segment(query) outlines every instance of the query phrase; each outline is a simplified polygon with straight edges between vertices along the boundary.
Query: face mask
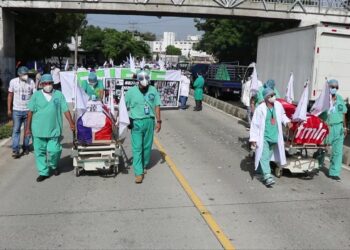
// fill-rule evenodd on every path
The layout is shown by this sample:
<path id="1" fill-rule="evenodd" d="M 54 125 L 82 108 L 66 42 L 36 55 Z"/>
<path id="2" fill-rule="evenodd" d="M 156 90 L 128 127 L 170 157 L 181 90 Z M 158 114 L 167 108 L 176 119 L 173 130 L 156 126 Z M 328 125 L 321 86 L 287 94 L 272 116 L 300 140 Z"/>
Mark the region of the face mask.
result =
<path id="1" fill-rule="evenodd" d="M 141 86 L 145 87 L 148 86 L 149 82 L 145 79 L 140 81 Z"/>
<path id="2" fill-rule="evenodd" d="M 53 89 L 53 85 L 47 85 L 43 87 L 44 92 L 49 93 L 51 93 Z"/>
<path id="3" fill-rule="evenodd" d="M 92 87 L 94 87 L 98 84 L 94 82 L 93 82 L 89 82 L 89 85 Z"/>
<path id="4" fill-rule="evenodd" d="M 20 79 L 23 81 L 27 81 L 28 79 L 28 75 L 23 75 L 19 77 L 21 78 Z"/>
<path id="5" fill-rule="evenodd" d="M 269 97 L 268 100 L 268 102 L 273 103 L 276 101 L 276 96 L 272 96 L 274 97 Z"/>
<path id="6" fill-rule="evenodd" d="M 330 90 L 330 94 L 333 95 L 335 95 L 337 91 L 337 89 L 335 88 L 331 88 Z"/>

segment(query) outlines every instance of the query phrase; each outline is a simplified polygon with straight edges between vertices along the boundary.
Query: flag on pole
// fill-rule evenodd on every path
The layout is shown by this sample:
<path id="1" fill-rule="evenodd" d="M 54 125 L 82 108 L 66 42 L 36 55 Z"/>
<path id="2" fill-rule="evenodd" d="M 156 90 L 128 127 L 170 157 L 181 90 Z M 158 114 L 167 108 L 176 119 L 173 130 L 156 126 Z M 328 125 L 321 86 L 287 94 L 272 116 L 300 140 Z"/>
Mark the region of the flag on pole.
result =
<path id="1" fill-rule="evenodd" d="M 146 65 L 145 58 L 143 57 L 141 62 L 140 63 L 140 68 L 143 69 L 144 69 L 145 65 Z"/>
<path id="2" fill-rule="evenodd" d="M 122 88 L 121 96 L 119 104 L 119 119 L 118 117 L 119 125 L 119 137 L 121 137 L 124 132 L 129 124 L 130 124 L 130 121 L 126 105 L 125 101 L 124 92 L 124 88 Z"/>
<path id="3" fill-rule="evenodd" d="M 108 98 L 109 108 L 111 113 L 114 119 L 115 119 L 115 112 L 114 107 L 113 92 L 111 87 L 109 90 L 109 100 Z"/>
<path id="4" fill-rule="evenodd" d="M 109 63 L 111 66 L 112 67 L 114 67 L 114 62 L 112 58 L 110 58 Z"/>
<path id="5" fill-rule="evenodd" d="M 292 117 L 293 121 L 306 121 L 307 117 L 307 110 L 309 94 L 308 81 L 307 81 L 304 86 L 304 89 L 298 104 L 296 109 Z"/>
<path id="6" fill-rule="evenodd" d="M 37 73 L 37 62 L 35 61 L 34 65 L 34 69 Z"/>
<path id="7" fill-rule="evenodd" d="M 325 86 L 320 95 L 316 100 L 314 104 L 311 109 L 311 114 L 318 116 L 319 115 L 323 112 L 330 109 L 331 105 L 331 99 L 329 90 L 329 86 L 326 78 Z"/>
<path id="8" fill-rule="evenodd" d="M 76 105 L 76 109 L 86 110 L 87 109 L 87 105 L 89 98 L 89 97 L 82 88 L 78 85 L 76 87 L 76 102 L 75 100 Z"/>
<path id="9" fill-rule="evenodd" d="M 65 68 L 65 71 L 68 71 L 69 67 L 69 61 L 67 58 L 66 62 L 64 70 Z"/>
<path id="10" fill-rule="evenodd" d="M 164 60 L 163 62 L 160 58 L 158 62 L 159 66 L 160 71 L 161 70 L 165 70 L 165 65 Z"/>
<path id="11" fill-rule="evenodd" d="M 134 59 L 131 55 L 130 53 L 129 65 L 130 63 L 130 69 L 132 69 L 132 70 L 136 69 L 136 68 Z"/>
<path id="12" fill-rule="evenodd" d="M 108 64 L 106 60 L 103 65 L 103 67 L 107 67 Z"/>
<path id="13" fill-rule="evenodd" d="M 294 100 L 294 76 L 292 71 L 290 77 L 290 78 L 288 83 L 286 92 L 285 99 L 288 103 L 292 103 Z M 305 89 L 304 90 L 305 92 Z"/>

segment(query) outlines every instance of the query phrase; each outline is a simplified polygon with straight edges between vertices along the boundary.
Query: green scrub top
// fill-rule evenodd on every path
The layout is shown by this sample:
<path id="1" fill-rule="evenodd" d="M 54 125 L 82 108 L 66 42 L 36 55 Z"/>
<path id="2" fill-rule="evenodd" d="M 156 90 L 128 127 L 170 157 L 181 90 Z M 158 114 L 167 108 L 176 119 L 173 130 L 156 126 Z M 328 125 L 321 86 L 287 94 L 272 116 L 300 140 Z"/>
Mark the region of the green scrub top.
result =
<path id="1" fill-rule="evenodd" d="M 326 121 L 326 123 L 330 125 L 342 123 L 344 119 L 344 114 L 347 113 L 347 108 L 345 103 L 343 99 L 340 95 L 336 94 L 336 101 L 334 105 L 328 112 L 324 112 L 319 116 L 322 120 Z"/>
<path id="2" fill-rule="evenodd" d="M 203 98 L 203 92 L 204 82 L 204 78 L 202 76 L 198 76 L 193 85 L 194 89 L 194 99 L 197 100 L 202 100 Z"/>
<path id="3" fill-rule="evenodd" d="M 275 108 L 274 107 L 271 109 L 267 107 L 267 113 L 265 123 L 264 140 L 265 140 L 272 143 L 277 143 L 278 141 L 278 128 L 277 124 Z M 271 124 L 271 118 L 274 117 L 275 123 L 273 124 Z"/>
<path id="4" fill-rule="evenodd" d="M 129 110 L 129 114 L 132 119 L 136 119 L 155 118 L 155 107 L 161 105 L 160 95 L 157 90 L 154 86 L 148 86 L 148 91 L 144 94 L 141 92 L 138 86 L 134 86 L 127 91 L 125 95 L 126 106 L 127 106 Z"/>
<path id="5" fill-rule="evenodd" d="M 256 95 L 255 96 L 255 100 L 254 98 L 255 103 L 255 107 L 256 106 L 262 102 L 263 101 L 264 101 L 263 93 L 264 87 L 265 86 L 261 86 L 258 91 Z M 280 98 L 280 95 L 277 89 L 275 87 L 274 89 L 274 93 L 275 91 L 276 98 Z"/>
<path id="6" fill-rule="evenodd" d="M 35 137 L 47 138 L 58 137 L 62 134 L 63 123 L 62 114 L 68 111 L 68 106 L 64 96 L 60 91 L 54 90 L 52 94 L 52 99 L 48 102 L 45 97 L 42 90 L 34 92 L 28 104 L 28 107 L 31 112 L 33 112 L 31 128 L 32 128 L 32 135 Z"/>
<path id="7" fill-rule="evenodd" d="M 104 90 L 103 82 L 100 80 L 98 80 L 97 85 L 94 87 L 91 86 L 88 82 L 89 81 L 84 80 L 81 84 L 81 88 L 91 97 L 93 95 L 95 95 L 97 99 L 101 99 L 100 92 L 102 90 Z"/>

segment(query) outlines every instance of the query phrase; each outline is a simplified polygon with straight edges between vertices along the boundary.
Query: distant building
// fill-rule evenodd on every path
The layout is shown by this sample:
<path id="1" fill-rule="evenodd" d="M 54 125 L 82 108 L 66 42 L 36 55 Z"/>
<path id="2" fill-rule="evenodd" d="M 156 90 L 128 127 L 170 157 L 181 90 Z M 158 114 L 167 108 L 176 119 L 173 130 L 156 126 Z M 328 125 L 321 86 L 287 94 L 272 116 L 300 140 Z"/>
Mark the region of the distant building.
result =
<path id="1" fill-rule="evenodd" d="M 187 38 L 183 40 L 175 40 L 175 33 L 173 32 L 164 32 L 162 40 L 154 41 L 146 41 L 150 47 L 151 51 L 151 52 L 154 56 L 159 55 L 165 55 L 166 49 L 167 46 L 172 45 L 181 50 L 181 55 L 190 58 L 194 57 L 202 59 L 205 61 L 212 61 L 213 59 L 212 55 L 208 55 L 206 52 L 198 51 L 197 51 L 193 49 L 196 44 L 200 41 L 200 36 L 196 35 L 191 35 L 187 36 Z"/>

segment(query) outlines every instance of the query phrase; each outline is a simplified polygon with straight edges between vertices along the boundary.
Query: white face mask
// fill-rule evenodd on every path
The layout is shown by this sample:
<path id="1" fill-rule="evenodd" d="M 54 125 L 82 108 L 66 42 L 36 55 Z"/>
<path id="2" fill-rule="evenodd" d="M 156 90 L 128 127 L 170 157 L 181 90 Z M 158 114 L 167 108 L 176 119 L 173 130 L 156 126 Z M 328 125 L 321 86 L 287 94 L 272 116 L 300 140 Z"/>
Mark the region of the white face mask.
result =
<path id="1" fill-rule="evenodd" d="M 20 78 L 22 81 L 27 81 L 28 79 L 28 75 L 21 75 Z"/>
<path id="2" fill-rule="evenodd" d="M 43 87 L 44 92 L 49 93 L 51 93 L 53 89 L 53 85 L 51 84 L 49 85 L 47 85 Z"/>
<path id="3" fill-rule="evenodd" d="M 144 87 L 148 86 L 149 82 L 145 79 L 140 81 L 140 85 Z"/>
<path id="4" fill-rule="evenodd" d="M 268 102 L 273 103 L 276 101 L 276 96 L 272 96 L 274 97 L 269 97 L 268 100 Z"/>

